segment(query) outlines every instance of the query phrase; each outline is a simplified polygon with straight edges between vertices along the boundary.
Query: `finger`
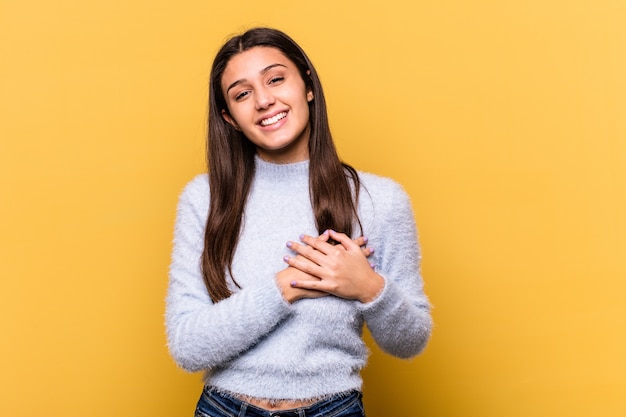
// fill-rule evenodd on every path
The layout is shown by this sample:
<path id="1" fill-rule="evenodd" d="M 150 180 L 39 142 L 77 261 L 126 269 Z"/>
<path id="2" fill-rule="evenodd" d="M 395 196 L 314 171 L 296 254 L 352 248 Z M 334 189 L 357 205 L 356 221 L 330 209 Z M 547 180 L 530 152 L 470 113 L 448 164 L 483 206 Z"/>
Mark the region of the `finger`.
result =
<path id="1" fill-rule="evenodd" d="M 307 282 L 305 281 L 293 281 L 290 283 L 290 287 L 299 292 L 294 295 L 299 299 L 306 298 L 318 298 L 329 295 L 329 293 L 321 291 L 309 289 L 304 286 L 302 286 L 301 282 Z"/>
<path id="2" fill-rule="evenodd" d="M 330 238 L 328 232 L 323 233 L 328 235 L 323 238 L 315 238 L 311 236 L 307 235 L 301 235 L 299 240 L 306 245 L 300 245 L 296 243 L 292 243 L 292 246 L 289 248 L 294 248 L 301 249 L 303 254 L 307 257 L 307 254 L 313 254 L 313 252 L 305 248 L 311 248 L 317 250 L 323 254 L 327 254 L 336 247 L 326 241 Z"/>
<path id="3" fill-rule="evenodd" d="M 352 239 L 348 236 L 346 234 L 337 232 L 333 230 L 330 230 L 329 233 L 330 237 L 334 240 L 340 243 L 347 250 L 354 250 L 360 248 L 361 245 L 358 245 L 354 243 Z"/>
<path id="4" fill-rule="evenodd" d="M 322 271 L 320 265 L 313 260 L 305 256 L 299 255 L 294 257 L 286 256 L 283 257 L 283 261 L 290 266 L 299 270 L 311 276 L 315 277 L 319 277 L 319 275 Z"/>
<path id="5" fill-rule="evenodd" d="M 318 280 L 312 281 L 314 280 L 295 280 L 290 283 L 292 288 L 296 288 L 302 290 L 311 292 L 328 294 L 328 292 L 323 289 L 324 286 L 322 282 Z"/>
<path id="6" fill-rule="evenodd" d="M 322 233 L 322 234 L 317 237 L 317 239 L 322 241 L 327 242 L 330 238 L 328 230 L 327 230 Z"/>
<path id="7" fill-rule="evenodd" d="M 306 258 L 314 262 L 319 263 L 324 253 L 319 252 L 317 249 L 310 245 L 300 243 L 291 241 L 290 241 L 285 244 L 289 249 L 296 253 L 296 255 Z"/>
<path id="8" fill-rule="evenodd" d="M 353 240 L 353 242 L 357 245 L 361 247 L 366 246 L 368 242 L 368 238 L 364 236 L 361 236 Z"/>
<path id="9" fill-rule="evenodd" d="M 353 240 L 354 244 L 358 245 L 361 249 L 364 256 L 367 257 L 371 256 L 374 252 L 374 250 L 375 249 L 366 247 L 366 246 L 368 242 L 368 238 L 364 236 L 361 236 Z"/>

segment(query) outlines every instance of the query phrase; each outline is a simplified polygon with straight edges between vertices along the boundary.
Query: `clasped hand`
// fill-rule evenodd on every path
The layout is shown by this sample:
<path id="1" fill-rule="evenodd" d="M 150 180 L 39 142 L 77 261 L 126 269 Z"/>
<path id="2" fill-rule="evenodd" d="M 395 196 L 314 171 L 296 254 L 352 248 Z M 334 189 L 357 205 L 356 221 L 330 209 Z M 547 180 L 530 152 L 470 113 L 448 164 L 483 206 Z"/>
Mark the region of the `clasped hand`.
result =
<path id="1" fill-rule="evenodd" d="M 294 252 L 295 256 L 287 256 L 283 259 L 289 266 L 277 274 L 277 282 L 286 300 L 291 303 L 303 298 L 316 298 L 330 295 L 334 295 L 342 298 L 359 300 L 364 303 L 374 300 L 384 286 L 384 279 L 376 273 L 367 258 L 374 253 L 374 249 L 365 247 L 367 241 L 363 236 L 354 240 L 344 234 L 330 230 L 317 237 L 305 235 L 300 237 L 300 242 L 288 242 L 287 246 Z M 336 241 L 336 245 L 329 243 L 329 239 Z"/>

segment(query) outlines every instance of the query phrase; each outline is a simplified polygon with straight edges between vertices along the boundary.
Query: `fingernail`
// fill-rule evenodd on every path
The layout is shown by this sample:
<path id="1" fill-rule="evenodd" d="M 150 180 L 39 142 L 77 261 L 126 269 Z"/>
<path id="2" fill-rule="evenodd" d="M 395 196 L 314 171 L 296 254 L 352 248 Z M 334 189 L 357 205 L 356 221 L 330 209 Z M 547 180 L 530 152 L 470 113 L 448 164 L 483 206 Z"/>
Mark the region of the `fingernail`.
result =
<path id="1" fill-rule="evenodd" d="M 370 267 L 374 270 L 375 270 L 376 266 L 374 263 L 370 263 Z"/>
<path id="2" fill-rule="evenodd" d="M 369 248 L 368 248 L 370 252 L 370 255 L 374 253 L 375 251 L 375 249 L 371 247 Z"/>
<path id="3" fill-rule="evenodd" d="M 328 235 L 329 234 L 329 230 L 328 229 L 323 232 L 324 235 Z"/>
<path id="4" fill-rule="evenodd" d="M 287 247 L 290 248 L 292 247 L 293 243 L 290 241 L 289 240 L 286 244 Z"/>
<path id="5" fill-rule="evenodd" d="M 297 283 L 296 281 L 291 281 L 290 285 L 292 286 L 290 287 L 296 287 Z"/>
<path id="6" fill-rule="evenodd" d="M 363 239 L 365 245 L 368 241 L 368 238 L 364 236 Z"/>
<path id="7" fill-rule="evenodd" d="M 284 262 L 287 263 L 289 262 L 290 258 L 289 256 L 284 256 L 283 259 Z"/>
<path id="8" fill-rule="evenodd" d="M 305 236 L 304 234 L 301 234 L 299 237 L 300 240 L 303 240 Z"/>

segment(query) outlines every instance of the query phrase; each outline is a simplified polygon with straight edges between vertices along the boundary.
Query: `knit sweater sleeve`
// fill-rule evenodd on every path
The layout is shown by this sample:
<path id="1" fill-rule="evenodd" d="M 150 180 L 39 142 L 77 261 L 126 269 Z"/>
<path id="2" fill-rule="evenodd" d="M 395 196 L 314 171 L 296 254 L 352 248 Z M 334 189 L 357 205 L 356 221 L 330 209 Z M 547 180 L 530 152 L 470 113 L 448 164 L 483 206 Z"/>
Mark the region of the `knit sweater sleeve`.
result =
<path id="1" fill-rule="evenodd" d="M 378 241 L 370 241 L 376 252 L 375 262 L 377 266 L 377 271 L 385 280 L 384 288 L 375 300 L 361 306 L 367 326 L 376 343 L 386 352 L 401 358 L 410 358 L 420 353 L 425 347 L 430 336 L 432 325 L 429 302 L 424 292 L 420 268 L 421 253 L 417 237 L 417 230 L 409 197 L 399 184 L 389 180 L 381 195 L 374 196 L 377 222 L 381 225 Z"/>
<path id="2" fill-rule="evenodd" d="M 188 185 L 181 195 L 178 206 L 169 276 L 169 284 L 166 302 L 166 327 L 169 350 L 177 364 L 186 370 L 192 372 L 216 368 L 245 351 L 271 332 L 290 312 L 290 306 L 282 297 L 272 277 L 260 281 L 264 283 L 254 286 L 249 286 L 236 292 L 228 298 L 217 303 L 212 302 L 205 287 L 201 272 L 200 261 L 204 243 L 204 235 L 208 204 L 208 185 L 205 178 L 198 177 Z"/>

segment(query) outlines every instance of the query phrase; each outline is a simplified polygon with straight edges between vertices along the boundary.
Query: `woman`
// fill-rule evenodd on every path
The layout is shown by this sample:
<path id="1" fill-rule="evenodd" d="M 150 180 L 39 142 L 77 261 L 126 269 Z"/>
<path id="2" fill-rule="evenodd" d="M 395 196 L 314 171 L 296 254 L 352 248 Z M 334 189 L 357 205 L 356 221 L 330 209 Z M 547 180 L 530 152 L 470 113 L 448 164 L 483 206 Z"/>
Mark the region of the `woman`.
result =
<path id="1" fill-rule="evenodd" d="M 410 202 L 402 188 L 391 180 L 356 171 L 339 160 L 330 133 L 322 88 L 316 70 L 300 47 L 284 33 L 273 29 L 256 28 L 228 40 L 214 59 L 210 83 L 208 151 L 208 173 L 192 179 L 179 198 L 166 315 L 169 348 L 178 365 L 189 371 L 205 371 L 205 386 L 196 410 L 196 416 L 363 416 L 360 369 L 365 365 L 368 351 L 361 337 L 366 323 L 376 343 L 386 352 L 405 359 L 416 355 L 425 347 L 431 331 L 430 311 L 419 272 L 419 250 Z"/>

